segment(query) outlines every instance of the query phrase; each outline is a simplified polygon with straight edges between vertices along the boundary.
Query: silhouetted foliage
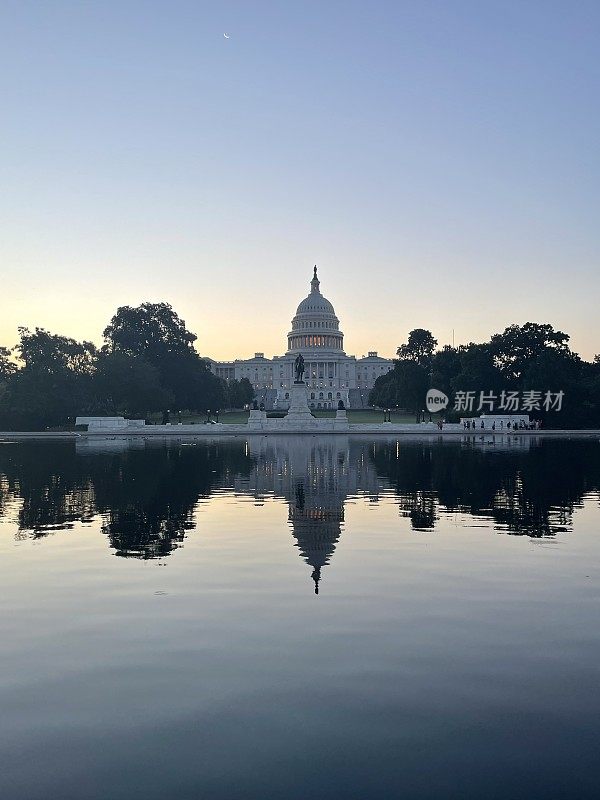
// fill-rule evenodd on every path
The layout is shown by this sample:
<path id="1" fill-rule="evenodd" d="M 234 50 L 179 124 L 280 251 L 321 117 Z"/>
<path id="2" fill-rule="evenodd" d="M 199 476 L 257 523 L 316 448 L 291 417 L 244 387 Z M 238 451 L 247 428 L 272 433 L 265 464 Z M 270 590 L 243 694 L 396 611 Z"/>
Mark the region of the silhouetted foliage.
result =
<path id="1" fill-rule="evenodd" d="M 106 343 L 99 352 L 91 342 L 81 342 L 37 328 L 33 332 L 26 328 L 19 328 L 20 340 L 14 349 L 19 363 L 12 361 L 10 349 L 0 347 L 0 428 L 8 430 L 37 430 L 49 427 L 72 426 L 77 415 L 102 414 L 143 417 L 152 412 L 170 409 L 197 411 L 215 410 L 225 407 L 226 397 L 224 382 L 212 374 L 207 364 L 194 349 L 195 334 L 191 333 L 169 305 L 144 303 L 137 308 L 121 307 L 104 332 Z M 239 396 L 247 396 L 246 384 L 237 388 Z"/>
<path id="2" fill-rule="evenodd" d="M 114 353 L 118 352 L 142 358 L 157 370 L 162 388 L 172 395 L 172 401 L 163 399 L 162 408 L 166 408 L 169 403 L 177 409 L 202 410 L 222 408 L 225 403 L 225 390 L 222 381 L 212 374 L 207 364 L 194 349 L 193 344 L 197 337 L 186 328 L 185 324 L 168 303 L 144 303 L 134 308 L 128 306 L 120 307 L 103 333 L 108 351 Z"/>
<path id="3" fill-rule="evenodd" d="M 16 372 L 18 368 L 15 362 L 11 358 L 11 349 L 4 347 L 0 347 L 0 382 L 5 382 Z"/>
<path id="4" fill-rule="evenodd" d="M 254 397 L 254 390 L 251 383 L 248 378 L 244 377 L 239 380 L 234 379 L 227 382 L 225 390 L 226 396 L 226 404 L 229 409 L 239 409 L 251 403 Z"/>
<path id="5" fill-rule="evenodd" d="M 97 411 L 103 410 L 110 415 L 117 414 L 132 417 L 145 417 L 148 411 L 168 407 L 173 404 L 174 395 L 161 385 L 159 371 L 143 357 L 120 351 L 111 352 L 104 350 L 97 360 L 97 369 L 94 382 L 94 389 L 97 399 Z"/>
<path id="6" fill-rule="evenodd" d="M 545 352 L 549 350 L 566 355 L 570 354 L 568 343 L 570 337 L 563 332 L 555 331 L 551 325 L 527 322 L 523 326 L 513 325 L 506 328 L 503 333 L 492 335 L 490 343 L 490 349 L 495 361 L 504 379 L 511 383 L 521 381 L 529 368 Z"/>
<path id="7" fill-rule="evenodd" d="M 422 366 L 428 366 L 437 343 L 431 332 L 425 329 L 418 328 L 410 331 L 407 343 L 400 345 L 397 350 L 397 354 L 400 359 L 413 361 Z"/>
<path id="8" fill-rule="evenodd" d="M 381 407 L 399 406 L 411 412 L 422 408 L 428 387 L 444 391 L 451 399 L 457 391 L 490 393 L 534 391 L 564 393 L 561 409 L 535 410 L 534 416 L 541 419 L 547 427 L 600 427 L 600 360 L 596 357 L 592 363 L 586 362 L 568 348 L 569 336 L 547 324 L 527 323 L 522 326 L 512 325 L 485 343 L 473 343 L 455 348 L 447 346 L 434 353 L 428 352 L 433 340 L 428 331 L 420 329 L 410 332 L 409 343 L 398 348 L 401 358 L 390 372 L 378 378 L 370 394 L 369 403 Z"/>
<path id="9" fill-rule="evenodd" d="M 32 332 L 26 328 L 19 328 L 20 341 L 16 348 L 23 366 L 9 376 L 0 399 L 0 426 L 8 428 L 36 429 L 63 424 L 69 419 L 88 410 L 92 393 L 92 382 L 97 351 L 93 344 L 86 342 L 80 343 L 70 338 L 52 334 L 38 327 Z"/>
<path id="10" fill-rule="evenodd" d="M 396 361 L 394 369 L 384 375 L 378 377 L 370 394 L 369 403 L 375 405 L 386 408 L 398 407 L 415 412 L 420 411 L 423 407 L 429 379 L 427 371 L 415 361 L 405 360 L 407 361 Z"/>

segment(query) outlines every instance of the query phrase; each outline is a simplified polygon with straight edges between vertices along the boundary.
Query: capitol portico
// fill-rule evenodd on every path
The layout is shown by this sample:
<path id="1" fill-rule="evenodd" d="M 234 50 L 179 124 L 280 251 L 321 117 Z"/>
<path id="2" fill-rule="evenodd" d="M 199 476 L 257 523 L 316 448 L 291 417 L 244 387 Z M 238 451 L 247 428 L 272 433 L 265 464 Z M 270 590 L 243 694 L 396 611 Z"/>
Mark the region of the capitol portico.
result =
<path id="1" fill-rule="evenodd" d="M 378 377 L 393 368 L 393 361 L 379 356 L 374 350 L 361 358 L 346 355 L 343 348 L 343 334 L 332 303 L 320 292 L 320 283 L 315 265 L 309 293 L 299 304 L 287 335 L 287 350 L 285 354 L 268 359 L 259 351 L 253 358 L 222 362 L 206 359 L 214 373 L 225 380 L 246 378 L 251 382 L 258 400 L 264 402 L 266 408 L 288 409 L 291 386 L 294 380 L 294 360 L 300 352 L 305 361 L 304 379 L 307 389 L 308 403 L 311 408 L 336 409 L 341 399 L 347 408 L 367 407 L 369 393 Z"/>

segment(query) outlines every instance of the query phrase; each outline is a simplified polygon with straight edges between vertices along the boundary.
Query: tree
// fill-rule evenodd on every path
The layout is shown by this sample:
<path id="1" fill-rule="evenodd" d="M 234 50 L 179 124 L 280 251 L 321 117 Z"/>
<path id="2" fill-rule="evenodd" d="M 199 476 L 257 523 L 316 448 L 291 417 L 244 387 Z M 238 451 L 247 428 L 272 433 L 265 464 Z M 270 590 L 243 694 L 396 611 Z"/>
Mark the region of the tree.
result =
<path id="1" fill-rule="evenodd" d="M 506 328 L 503 333 L 492 335 L 490 345 L 495 361 L 503 376 L 510 383 L 519 383 L 532 362 L 548 349 L 556 350 L 562 352 L 569 352 L 568 343 L 570 336 L 560 331 L 555 331 L 552 325 L 527 322 L 523 326 L 513 325 Z"/>
<path id="2" fill-rule="evenodd" d="M 197 338 L 195 334 L 187 330 L 185 323 L 172 308 L 170 304 L 164 303 L 143 303 L 137 307 L 124 306 L 119 308 L 103 332 L 104 337 L 110 349 L 118 350 L 145 357 L 150 363 L 159 364 L 172 355 L 185 355 L 194 354 L 193 345 Z"/>
<path id="3" fill-rule="evenodd" d="M 488 343 L 480 344 L 471 343 L 458 348 L 460 369 L 455 375 L 452 381 L 452 391 L 498 392 L 505 387 L 503 377 L 495 362 L 493 352 Z"/>
<path id="4" fill-rule="evenodd" d="M 20 341 L 16 348 L 23 366 L 10 377 L 1 398 L 0 416 L 3 426 L 14 429 L 35 429 L 66 424 L 70 419 L 89 409 L 92 396 L 92 378 L 95 367 L 96 348 L 90 342 L 79 342 L 70 338 L 53 334 L 39 327 L 33 332 L 26 328 L 19 328 Z"/>
<path id="5" fill-rule="evenodd" d="M 134 308 L 127 306 L 120 307 L 103 333 L 108 352 L 119 352 L 143 358 L 158 371 L 162 388 L 169 394 L 176 409 L 204 410 L 222 408 L 225 400 L 223 382 L 212 374 L 207 363 L 200 358 L 193 345 L 197 338 L 195 334 L 187 330 L 185 323 L 167 303 L 144 303 Z"/>
<path id="6" fill-rule="evenodd" d="M 99 409 L 104 409 L 111 414 L 121 414 L 125 416 L 145 417 L 147 412 L 160 410 L 173 404 L 173 397 L 161 385 L 158 370 L 141 357 L 121 352 L 109 352 L 105 350 L 100 354 L 97 363 L 97 369 L 94 379 L 94 392 Z"/>
<path id="7" fill-rule="evenodd" d="M 432 356 L 431 365 L 431 387 L 440 390 L 449 396 L 453 388 L 453 379 L 461 371 L 461 355 L 459 350 L 448 345 L 446 345 Z"/>
<path id="8" fill-rule="evenodd" d="M 397 350 L 397 354 L 401 360 L 408 360 L 413 361 L 422 366 L 428 365 L 431 359 L 434 350 L 437 345 L 437 341 L 429 330 L 417 328 L 413 330 L 409 333 L 408 342 L 399 346 Z"/>
<path id="9" fill-rule="evenodd" d="M 66 370 L 78 375 L 91 375 L 94 369 L 94 364 L 97 353 L 96 347 L 90 341 L 79 342 L 71 338 L 50 333 L 42 328 L 36 327 L 34 333 L 24 326 L 19 328 L 20 341 L 15 348 L 25 368 L 47 373 L 55 373 Z"/>
<path id="10" fill-rule="evenodd" d="M 6 392 L 7 391 L 10 380 L 18 370 L 17 365 L 11 359 L 11 349 L 4 347 L 0 347 L 0 416 L 2 411 L 3 401 L 2 399 Z"/>
<path id="11" fill-rule="evenodd" d="M 245 377 L 239 380 L 235 379 L 229 381 L 226 385 L 226 401 L 228 408 L 242 408 L 246 405 L 251 403 L 254 396 L 254 390 L 249 379 Z"/>
<path id="12" fill-rule="evenodd" d="M 429 379 L 427 371 L 414 361 L 396 361 L 395 368 L 384 375 L 378 377 L 369 396 L 369 403 L 384 408 L 398 407 L 418 413 L 424 407 Z"/>
<path id="13" fill-rule="evenodd" d="M 16 363 L 11 360 L 11 349 L 4 347 L 0 347 L 0 382 L 6 382 L 11 376 L 15 374 L 18 368 Z"/>

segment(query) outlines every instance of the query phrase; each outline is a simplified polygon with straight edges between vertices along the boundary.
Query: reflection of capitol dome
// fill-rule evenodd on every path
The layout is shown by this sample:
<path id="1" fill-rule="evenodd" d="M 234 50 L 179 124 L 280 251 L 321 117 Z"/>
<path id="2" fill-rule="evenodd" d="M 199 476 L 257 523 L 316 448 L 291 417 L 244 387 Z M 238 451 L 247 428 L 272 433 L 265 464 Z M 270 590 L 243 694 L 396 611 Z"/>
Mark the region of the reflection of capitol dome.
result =
<path id="1" fill-rule="evenodd" d="M 343 499 L 339 498 L 338 502 L 328 500 L 326 495 L 320 498 L 306 497 L 304 482 L 297 483 L 294 502 L 290 503 L 288 518 L 292 526 L 292 531 L 301 555 L 308 564 L 313 567 L 312 577 L 315 583 L 315 593 L 318 594 L 322 567 L 328 564 L 341 534 L 341 525 L 344 519 Z M 308 500 L 309 507 L 305 507 Z M 319 501 L 324 502 L 322 506 Z"/>
<path id="2" fill-rule="evenodd" d="M 298 305 L 296 313 L 292 321 L 292 329 L 288 334 L 288 352 L 315 350 L 319 352 L 332 351 L 343 354 L 343 334 L 339 329 L 339 322 L 332 303 L 323 296 L 320 291 L 320 282 L 317 276 L 317 268 L 315 265 L 313 278 L 311 282 L 311 293 Z"/>

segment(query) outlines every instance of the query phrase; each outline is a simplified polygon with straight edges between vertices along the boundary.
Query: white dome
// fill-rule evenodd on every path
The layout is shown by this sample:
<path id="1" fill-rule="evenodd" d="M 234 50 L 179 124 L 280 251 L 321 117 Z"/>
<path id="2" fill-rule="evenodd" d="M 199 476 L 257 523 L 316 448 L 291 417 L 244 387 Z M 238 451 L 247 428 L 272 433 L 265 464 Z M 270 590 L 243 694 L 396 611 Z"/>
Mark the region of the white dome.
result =
<path id="1" fill-rule="evenodd" d="M 296 313 L 296 315 L 314 313 L 335 315 L 334 308 L 330 301 L 325 298 L 320 292 L 316 293 L 310 293 L 298 306 Z"/>
<path id="2" fill-rule="evenodd" d="M 315 265 L 313 278 L 311 282 L 311 293 L 300 302 L 292 322 L 292 329 L 288 334 L 288 352 L 314 352 L 334 351 L 338 354 L 343 353 L 343 334 L 339 329 L 339 322 L 332 303 L 320 293 L 320 282 L 317 276 L 317 268 Z"/>

